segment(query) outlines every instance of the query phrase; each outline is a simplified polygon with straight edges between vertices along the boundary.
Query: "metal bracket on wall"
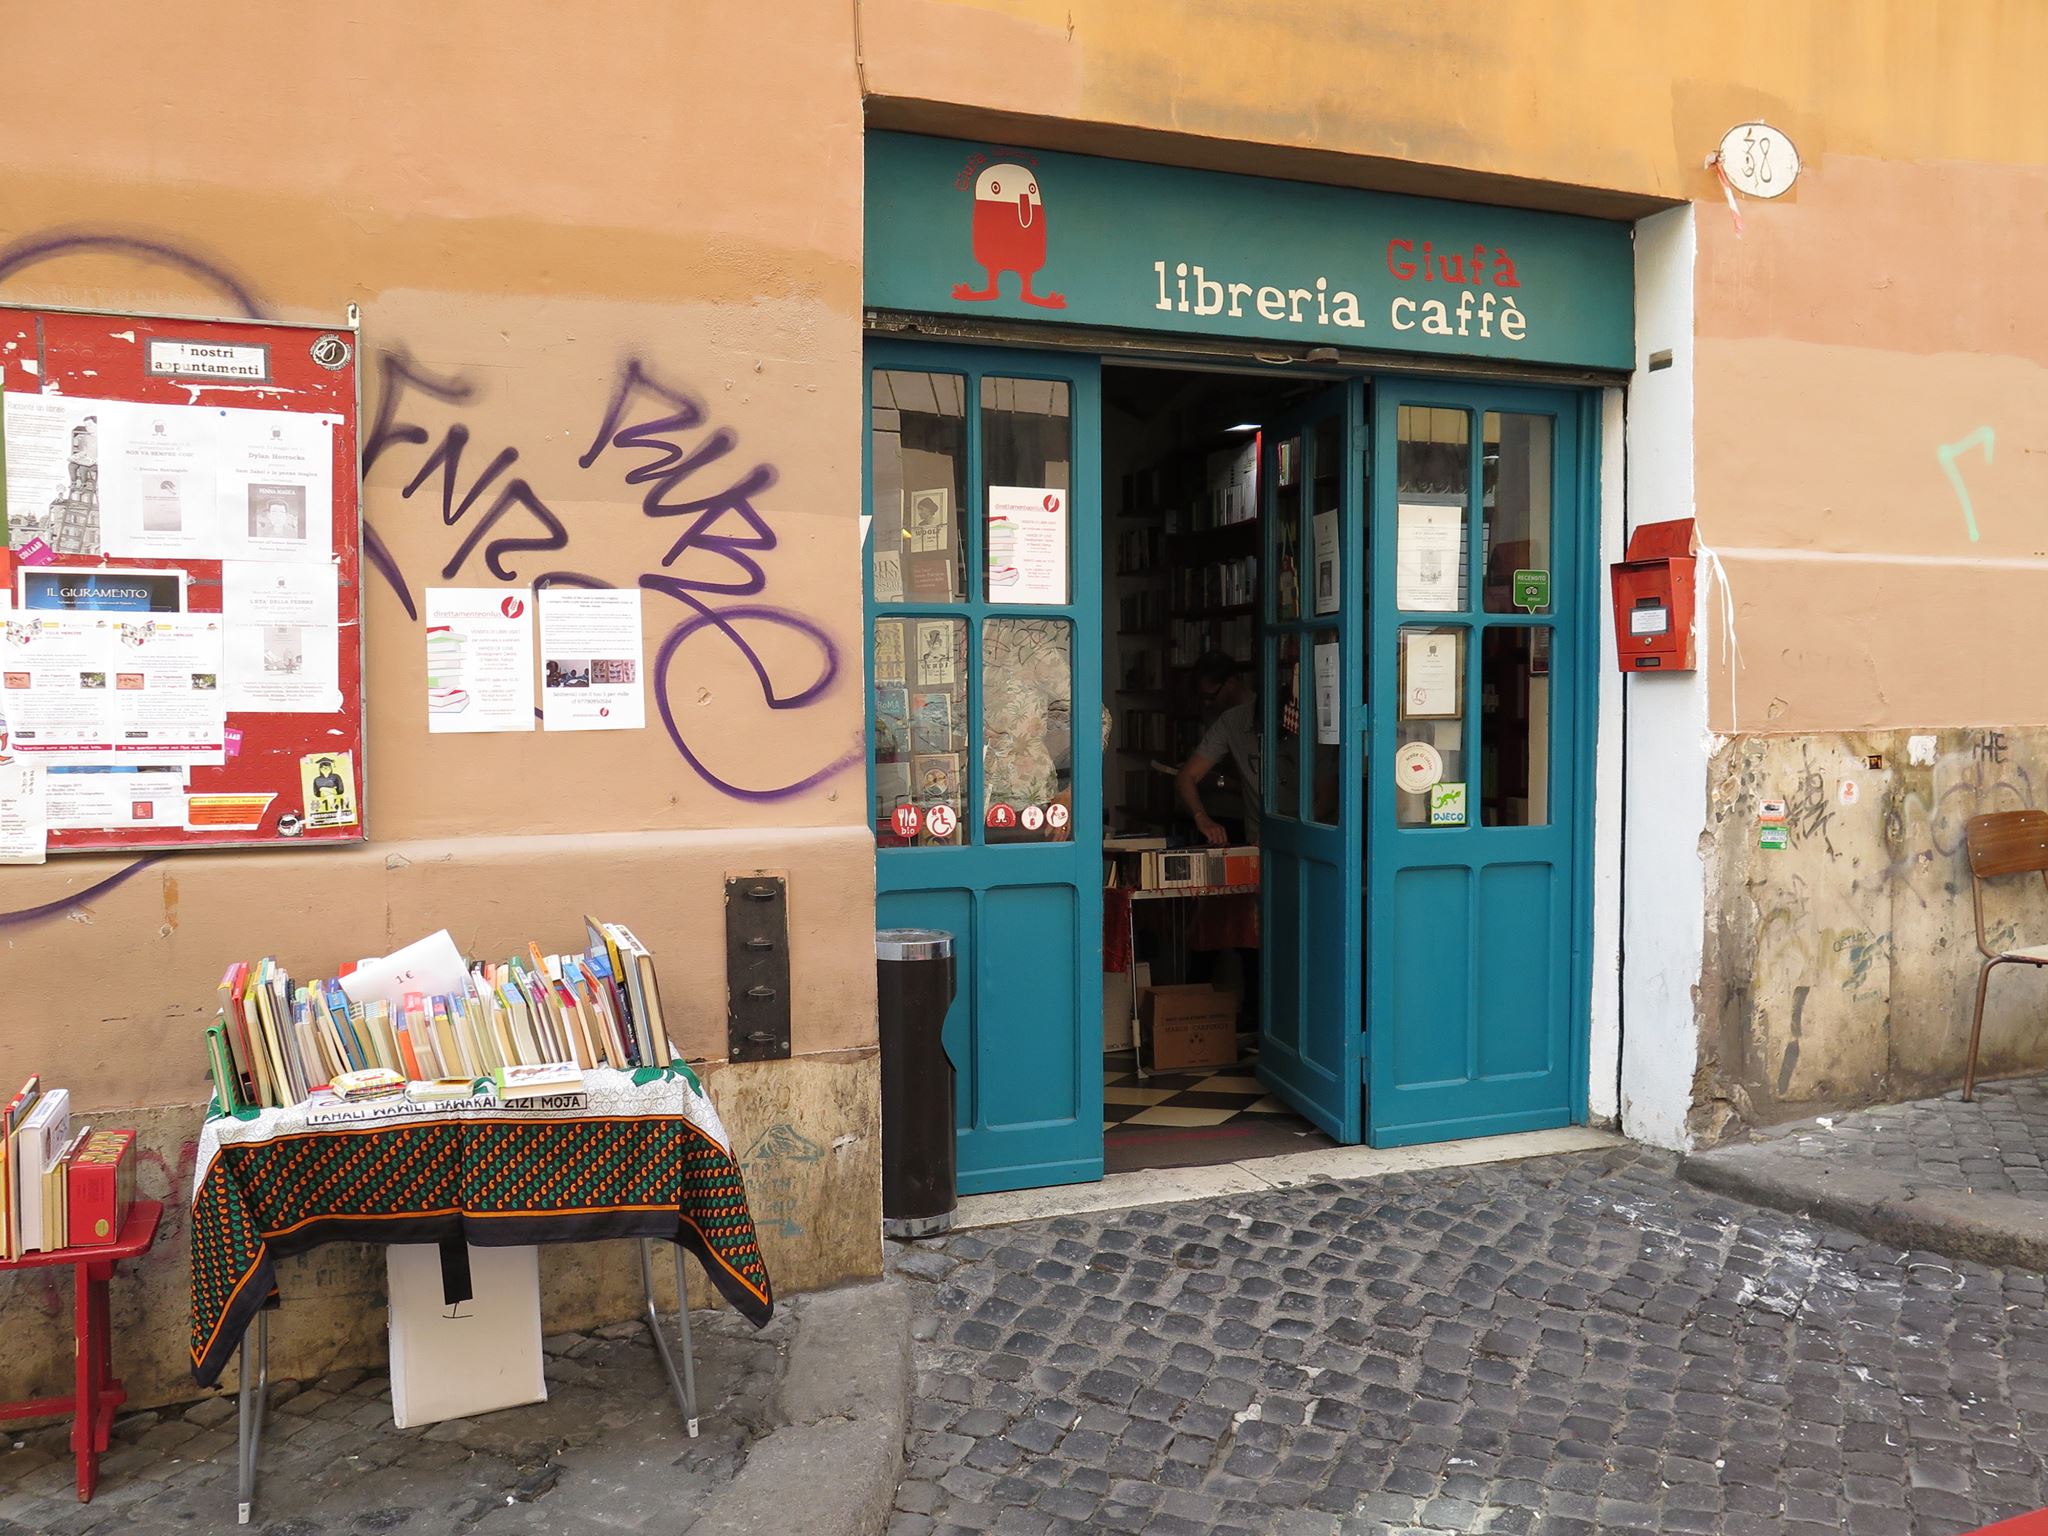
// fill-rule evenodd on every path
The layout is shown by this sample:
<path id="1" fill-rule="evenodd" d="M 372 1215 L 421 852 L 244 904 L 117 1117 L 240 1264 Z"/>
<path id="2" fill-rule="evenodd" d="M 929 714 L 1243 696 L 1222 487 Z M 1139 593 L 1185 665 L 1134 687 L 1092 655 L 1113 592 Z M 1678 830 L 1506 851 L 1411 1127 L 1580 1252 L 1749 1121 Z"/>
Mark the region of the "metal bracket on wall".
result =
<path id="1" fill-rule="evenodd" d="M 725 885 L 728 1059 L 733 1062 L 787 1059 L 791 1055 L 790 990 L 786 878 L 774 874 L 728 875 Z"/>

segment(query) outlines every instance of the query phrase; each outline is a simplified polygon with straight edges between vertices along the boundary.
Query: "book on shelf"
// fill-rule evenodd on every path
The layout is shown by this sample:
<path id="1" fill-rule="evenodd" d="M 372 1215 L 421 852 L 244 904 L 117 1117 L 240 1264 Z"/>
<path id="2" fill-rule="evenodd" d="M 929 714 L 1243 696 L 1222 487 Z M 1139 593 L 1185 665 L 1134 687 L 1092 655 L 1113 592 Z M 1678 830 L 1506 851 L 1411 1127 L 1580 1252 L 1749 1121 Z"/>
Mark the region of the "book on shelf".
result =
<path id="1" fill-rule="evenodd" d="M 41 1094 L 23 1118 L 17 1136 L 19 1211 L 18 1222 L 19 1240 L 16 1252 L 48 1251 L 51 1247 L 46 1208 L 50 1168 L 57 1165 L 71 1137 L 69 1090 L 53 1088 Z"/>
<path id="2" fill-rule="evenodd" d="M 214 1017 L 202 1031 L 208 1066 L 221 1107 L 229 1112 L 307 1103 L 317 1094 L 348 1100 L 335 1086 L 387 1074 L 398 1084 L 529 1080 L 521 1069 L 567 1067 L 578 1075 L 591 1069 L 666 1066 L 673 1061 L 653 955 L 626 925 L 585 917 L 585 950 L 549 954 L 535 941 L 500 960 L 464 960 L 444 931 L 384 957 L 343 966 L 334 978 L 295 979 L 274 956 L 232 963 L 221 976 Z M 534 1092 L 565 1092 L 559 1082 Z"/>
<path id="3" fill-rule="evenodd" d="M 40 1075 L 30 1075 L 0 1115 L 0 1257 L 15 1259 L 22 1255 L 20 1215 L 21 1201 L 19 1171 L 20 1132 L 23 1122 L 42 1092 Z"/>
<path id="4" fill-rule="evenodd" d="M 93 1131 L 70 1160 L 66 1168 L 67 1244 L 80 1248 L 117 1242 L 134 1198 L 135 1164 L 135 1133 L 129 1129 Z"/>

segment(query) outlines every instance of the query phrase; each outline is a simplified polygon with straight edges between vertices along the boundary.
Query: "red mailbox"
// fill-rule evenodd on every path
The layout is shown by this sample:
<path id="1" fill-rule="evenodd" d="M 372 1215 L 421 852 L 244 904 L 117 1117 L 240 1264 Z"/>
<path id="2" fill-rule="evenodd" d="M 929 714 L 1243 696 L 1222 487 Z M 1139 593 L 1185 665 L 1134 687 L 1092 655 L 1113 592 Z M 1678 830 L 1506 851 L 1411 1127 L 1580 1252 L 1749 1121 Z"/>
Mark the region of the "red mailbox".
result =
<path id="1" fill-rule="evenodd" d="M 1624 560 L 1611 567 L 1615 633 L 1620 669 L 1626 672 L 1642 670 L 1689 671 L 1696 667 L 1694 639 L 1695 570 L 1698 545 L 1695 522 L 1690 518 L 1640 525 L 1630 537 Z"/>

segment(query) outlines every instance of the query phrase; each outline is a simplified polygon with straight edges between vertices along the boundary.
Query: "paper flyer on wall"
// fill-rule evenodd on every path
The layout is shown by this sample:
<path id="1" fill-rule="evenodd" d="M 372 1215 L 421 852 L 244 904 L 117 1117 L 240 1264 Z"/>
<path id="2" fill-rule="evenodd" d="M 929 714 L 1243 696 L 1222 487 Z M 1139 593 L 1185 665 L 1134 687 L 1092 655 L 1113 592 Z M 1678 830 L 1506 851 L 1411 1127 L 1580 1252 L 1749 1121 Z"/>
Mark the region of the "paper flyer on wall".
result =
<path id="1" fill-rule="evenodd" d="M 428 732 L 433 733 L 531 732 L 534 728 L 534 622 L 532 593 L 498 588 L 426 588 L 424 595 Z"/>
<path id="2" fill-rule="evenodd" d="M 17 612 L 0 625 L 0 691 L 14 755 L 46 764 L 111 762 L 113 717 L 108 684 L 111 620 L 105 616 Z"/>
<path id="3" fill-rule="evenodd" d="M 1456 717 L 1459 713 L 1459 668 L 1460 650 L 1457 634 L 1428 632 L 1403 634 L 1402 719 Z"/>
<path id="4" fill-rule="evenodd" d="M 537 593 L 544 729 L 551 730 L 608 730 L 641 728 L 646 724 L 641 670 L 641 592 L 637 589 L 619 591 L 548 588 Z"/>
<path id="5" fill-rule="evenodd" d="M 1316 722 L 1316 740 L 1319 745 L 1337 745 L 1341 743 L 1340 648 L 1336 642 L 1318 642 L 1314 648 L 1314 671 Z"/>
<path id="6" fill-rule="evenodd" d="M 339 713 L 342 703 L 339 687 L 338 569 L 331 559 L 315 563 L 231 560 L 222 562 L 223 618 L 226 624 L 223 665 L 229 711 Z"/>
<path id="7" fill-rule="evenodd" d="M 180 766 L 144 765 L 52 768 L 46 781 L 49 828 L 53 831 L 143 827 L 180 828 L 185 816 L 186 774 Z"/>
<path id="8" fill-rule="evenodd" d="M 5 476 L 9 546 L 18 551 L 41 543 L 60 556 L 95 555 L 101 552 L 100 443 L 103 416 L 123 409 L 120 403 L 89 398 L 8 391 L 0 399 L 0 432 L 5 432 Z"/>
<path id="9" fill-rule="evenodd" d="M 220 685 L 224 628 L 218 615 L 156 616 L 118 622 L 114 632 L 112 669 L 113 739 L 115 758 L 122 762 L 149 760 L 215 765 L 225 762 L 225 694 Z"/>
<path id="10" fill-rule="evenodd" d="M 1462 606 L 1460 599 L 1465 511 L 1462 506 L 1402 502 L 1398 508 L 1396 567 L 1396 606 L 1404 611 L 1453 612 Z"/>
<path id="11" fill-rule="evenodd" d="M 42 765 L 14 761 L 0 764 L 0 864 L 40 864 L 46 862 L 48 824 L 46 794 L 46 770 Z"/>
<path id="12" fill-rule="evenodd" d="M 995 486 L 989 487 L 986 538 L 989 600 L 1008 604 L 1061 605 L 1067 601 L 1067 492 L 1056 488 Z"/>
<path id="13" fill-rule="evenodd" d="M 218 505 L 223 556 L 251 560 L 326 562 L 332 555 L 333 501 L 333 418 L 282 411 L 228 410 L 220 413 L 217 461 Z"/>
<path id="14" fill-rule="evenodd" d="M 1319 616 L 1339 612 L 1339 567 L 1338 512 L 1331 510 L 1314 514 L 1313 522 L 1313 543 L 1314 573 L 1313 592 L 1314 612 Z"/>
<path id="15" fill-rule="evenodd" d="M 220 411 L 194 407 L 110 402 L 101 415 L 100 456 L 101 541 L 106 552 L 117 556 L 151 558 L 217 558 L 221 552 L 220 511 L 214 475 Z"/>
<path id="16" fill-rule="evenodd" d="M 353 754 L 346 751 L 309 753 L 301 757 L 300 766 L 304 826 L 310 828 L 356 826 L 358 819 L 354 783 Z"/>

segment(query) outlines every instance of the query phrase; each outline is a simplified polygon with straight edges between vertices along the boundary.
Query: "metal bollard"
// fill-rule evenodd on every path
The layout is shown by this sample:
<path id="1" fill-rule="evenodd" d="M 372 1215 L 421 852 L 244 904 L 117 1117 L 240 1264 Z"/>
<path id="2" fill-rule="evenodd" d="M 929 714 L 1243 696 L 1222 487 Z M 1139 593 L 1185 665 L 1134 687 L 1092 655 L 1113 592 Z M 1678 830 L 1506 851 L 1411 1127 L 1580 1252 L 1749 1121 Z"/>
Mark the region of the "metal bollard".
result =
<path id="1" fill-rule="evenodd" d="M 941 1038 L 945 1017 L 955 994 L 953 935 L 935 929 L 890 929 L 876 933 L 881 1090 L 882 1188 L 885 1233 L 899 1239 L 921 1238 L 950 1230 L 956 1209 L 955 1069 Z"/>

